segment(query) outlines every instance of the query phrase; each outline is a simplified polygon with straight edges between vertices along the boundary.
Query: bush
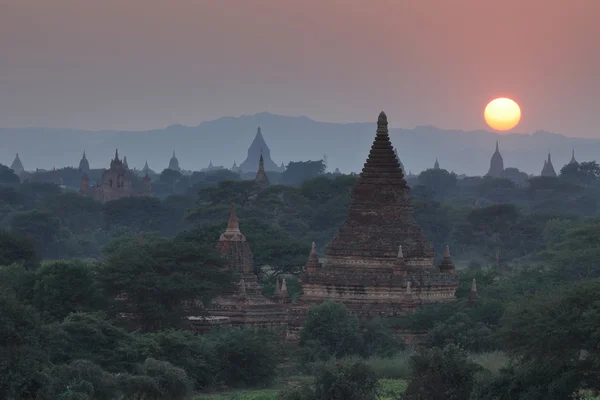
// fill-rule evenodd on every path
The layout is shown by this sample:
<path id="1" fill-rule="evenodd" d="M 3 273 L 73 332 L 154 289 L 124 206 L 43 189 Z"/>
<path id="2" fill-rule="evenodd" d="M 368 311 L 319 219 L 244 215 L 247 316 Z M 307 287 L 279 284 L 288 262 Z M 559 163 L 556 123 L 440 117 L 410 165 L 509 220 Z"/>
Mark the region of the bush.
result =
<path id="1" fill-rule="evenodd" d="M 215 342 L 208 339 L 208 338 L 197 335 L 190 331 L 172 330 L 168 330 L 156 333 L 143 335 L 142 337 L 149 345 L 145 353 L 154 358 L 167 361 L 185 370 L 197 389 L 202 389 L 216 385 L 215 379 L 219 371 L 221 361 L 217 355 L 216 346 Z"/>
<path id="2" fill-rule="evenodd" d="M 358 318 L 347 309 L 343 304 L 330 301 L 327 301 L 317 306 L 313 307 L 309 310 L 300 339 L 300 346 L 308 345 L 315 346 L 316 342 L 328 352 L 332 356 L 339 358 L 349 355 L 357 354 L 360 350 L 361 346 L 361 339 Z"/>
<path id="3" fill-rule="evenodd" d="M 44 346 L 45 338 L 38 314 L 31 308 L 20 303 L 12 290 L 0 283 L 0 399 L 24 399 L 35 398 L 40 389 L 48 380 L 47 371 L 49 364 L 48 355 Z"/>
<path id="4" fill-rule="evenodd" d="M 113 324 L 104 313 L 77 313 L 69 315 L 61 324 L 52 325 L 52 342 L 50 347 L 53 363 L 64 363 L 79 359 L 89 360 L 110 372 L 117 372 L 132 371 L 136 365 L 144 360 L 144 355 L 140 350 L 135 336 L 127 332 L 123 329 Z"/>
<path id="5" fill-rule="evenodd" d="M 385 324 L 381 318 L 377 317 L 364 323 L 362 333 L 362 346 L 361 355 L 366 358 L 374 356 L 383 357 L 390 357 L 404 349 L 404 343 L 394 338 L 393 333 L 389 326 Z"/>
<path id="6" fill-rule="evenodd" d="M 67 364 L 58 366 L 54 368 L 52 375 L 54 380 L 44 391 L 47 398 L 77 399 L 112 400 L 119 397 L 120 392 L 115 377 L 105 371 L 97 365 L 87 360 L 77 360 Z"/>
<path id="7" fill-rule="evenodd" d="M 296 387 L 283 391 L 278 400 L 377 400 L 379 393 L 379 384 L 375 373 L 367 364 L 362 361 L 349 361 L 351 362 L 324 363 L 317 368 L 313 383 L 304 383 Z"/>
<path id="8" fill-rule="evenodd" d="M 434 328 L 427 333 L 426 340 L 427 347 L 443 347 L 448 344 L 455 344 L 469 351 L 478 352 L 488 351 L 497 349 L 499 345 L 494 339 L 492 330 L 482 323 L 472 321 L 470 317 L 463 313 L 459 313 L 447 319 L 445 322 L 436 324 Z"/>
<path id="9" fill-rule="evenodd" d="M 229 328 L 213 331 L 209 337 L 215 344 L 216 357 L 220 360 L 220 367 L 217 379 L 228 386 L 257 386 L 269 384 L 276 376 L 279 357 L 281 350 L 279 336 L 275 331 L 265 330 L 256 330 L 249 328 Z"/>
<path id="10" fill-rule="evenodd" d="M 443 348 L 423 349 L 411 357 L 412 375 L 407 387 L 406 392 L 402 398 L 408 400 L 462 400 L 469 399 L 475 383 L 475 374 L 482 368 L 469 360 L 466 353 L 455 345 L 449 345 Z"/>
<path id="11" fill-rule="evenodd" d="M 157 381 L 151 377 L 143 375 L 131 375 L 124 373 L 126 374 L 117 374 L 116 377 L 118 385 L 125 399 L 140 400 L 159 400 L 163 399 L 163 393 L 160 388 Z"/>
<path id="12" fill-rule="evenodd" d="M 183 369 L 174 366 L 168 362 L 164 361 L 160 361 L 149 358 L 143 363 L 142 370 L 146 376 L 154 379 L 161 393 L 161 398 L 167 400 L 177 400 L 186 398 L 191 390 L 191 384 L 186 373 Z"/>
<path id="13" fill-rule="evenodd" d="M 370 358 L 365 361 L 375 372 L 379 379 L 409 379 L 411 374 L 410 361 L 410 354 L 407 352 L 402 352 L 390 358 Z"/>

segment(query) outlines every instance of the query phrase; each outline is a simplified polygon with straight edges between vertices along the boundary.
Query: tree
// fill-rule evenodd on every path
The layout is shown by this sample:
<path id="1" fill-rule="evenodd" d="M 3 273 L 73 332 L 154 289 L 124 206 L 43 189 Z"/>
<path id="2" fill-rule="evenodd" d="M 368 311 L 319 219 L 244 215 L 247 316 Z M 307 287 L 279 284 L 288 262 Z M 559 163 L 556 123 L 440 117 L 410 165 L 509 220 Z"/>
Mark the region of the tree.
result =
<path id="1" fill-rule="evenodd" d="M 7 399 L 33 399 L 49 379 L 47 375 L 48 361 L 48 355 L 44 347 L 45 339 L 39 317 L 33 309 L 20 303 L 11 289 L 0 283 L 0 398 Z"/>
<path id="2" fill-rule="evenodd" d="M 307 161 L 291 162 L 287 165 L 286 170 L 282 173 L 281 180 L 283 184 L 297 186 L 308 180 L 323 174 L 325 172 L 326 166 L 322 160 L 317 161 Z"/>
<path id="3" fill-rule="evenodd" d="M 331 301 L 327 301 L 319 305 L 309 309 L 300 337 L 300 346 L 307 346 L 317 345 L 323 348 L 331 355 L 338 358 L 358 353 L 360 350 L 361 339 L 359 325 L 357 316 L 351 313 L 343 304 Z"/>
<path id="4" fill-rule="evenodd" d="M 250 328 L 239 328 L 228 328 L 211 332 L 210 338 L 215 344 L 215 350 L 218 358 L 221 362 L 219 374 L 217 379 L 227 385 L 259 386 L 271 383 L 276 376 L 280 352 L 280 338 L 275 331 L 265 330 L 257 330 Z"/>
<path id="5" fill-rule="evenodd" d="M 50 244 L 57 239 L 61 230 L 60 220 L 55 216 L 45 211 L 32 210 L 15 214 L 11 222 L 11 231 L 15 234 L 31 240 L 39 254 L 44 254 Z"/>
<path id="6" fill-rule="evenodd" d="M 4 231 L 0 231 L 0 265 L 10 265 L 14 263 L 22 263 L 26 268 L 33 269 L 37 264 L 38 259 L 37 254 L 33 245 L 29 240 Z"/>
<path id="7" fill-rule="evenodd" d="M 466 353 L 454 344 L 441 348 L 423 349 L 411 357 L 411 363 L 412 369 L 406 392 L 402 398 L 408 400 L 460 400 L 469 399 L 475 383 L 475 374 L 482 368 L 469 360 Z"/>
<path id="8" fill-rule="evenodd" d="M 330 363 L 323 364 L 318 367 L 315 374 L 314 383 L 302 383 L 299 385 L 285 390 L 277 397 L 281 400 L 319 400 L 323 399 L 332 400 L 374 400 L 379 399 L 380 388 L 377 377 L 373 369 L 362 361 L 342 361 L 334 364 Z"/>
<path id="9" fill-rule="evenodd" d="M 499 336 L 504 343 L 506 351 L 513 357 L 513 366 L 504 371 L 504 377 L 494 385 L 496 391 L 504 394 L 495 398 L 528 399 L 563 399 L 572 397 L 581 389 L 600 390 L 600 304 L 597 299 L 600 288 L 600 280 L 596 280 L 570 285 L 557 290 L 539 292 L 533 297 L 525 298 L 509 307 L 502 321 Z M 510 379 L 511 385 L 504 384 Z"/>
<path id="10" fill-rule="evenodd" d="M 186 306 L 197 301 L 207 304 L 213 298 L 230 288 L 234 278 L 230 272 L 220 269 L 225 263 L 214 250 L 189 241 L 158 238 L 144 238 L 143 240 L 125 239 L 109 249 L 108 258 L 101 273 L 106 291 L 112 298 L 125 294 L 125 299 L 116 302 L 118 311 L 131 313 L 139 320 L 145 330 L 150 331 L 181 323 L 186 310 Z"/>
<path id="11" fill-rule="evenodd" d="M 0 164 L 0 184 L 11 185 L 18 185 L 20 182 L 20 178 L 15 174 L 13 170 L 8 167 L 4 165 Z"/>
<path id="12" fill-rule="evenodd" d="M 474 322 L 466 313 L 457 313 L 445 321 L 437 323 L 432 330 L 427 333 L 426 340 L 426 345 L 430 347 L 438 347 L 442 348 L 449 344 L 454 344 L 468 351 L 479 352 L 491 351 L 496 350 L 498 346 L 493 337 L 493 331 L 482 322 Z"/>
<path id="13" fill-rule="evenodd" d="M 47 321 L 59 321 L 72 312 L 85 311 L 91 311 L 101 309 L 104 302 L 104 297 L 99 284 L 96 280 L 94 267 L 81 261 L 55 261 L 44 264 L 36 273 L 33 291 L 33 304 Z"/>
<path id="14" fill-rule="evenodd" d="M 595 223 L 581 224 L 565 231 L 564 236 L 557 238 L 553 246 L 548 249 L 544 254 L 545 258 L 551 265 L 556 273 L 557 278 L 566 281 L 585 280 L 600 277 L 600 265 L 597 263 L 600 258 L 600 223 Z"/>
<path id="15" fill-rule="evenodd" d="M 76 234 L 90 232 L 102 227 L 103 218 L 102 211 L 102 204 L 96 201 L 92 197 L 86 196 L 82 196 L 73 192 L 68 192 L 57 195 L 49 196 L 44 199 L 42 204 L 43 210 L 59 218 L 61 225 L 66 227 L 72 232 Z"/>
<path id="16" fill-rule="evenodd" d="M 427 169 L 419 174 L 418 180 L 419 184 L 427 187 L 431 189 L 436 193 L 438 197 L 443 199 L 455 189 L 457 185 L 457 174 L 451 173 L 444 169 Z"/>
<path id="17" fill-rule="evenodd" d="M 119 226 L 127 226 L 134 232 L 141 232 L 156 231 L 163 232 L 169 230 L 169 225 L 173 224 L 173 212 L 165 206 L 159 198 L 143 196 L 145 197 L 129 197 L 107 202 L 103 207 L 105 226 L 108 228 Z"/>

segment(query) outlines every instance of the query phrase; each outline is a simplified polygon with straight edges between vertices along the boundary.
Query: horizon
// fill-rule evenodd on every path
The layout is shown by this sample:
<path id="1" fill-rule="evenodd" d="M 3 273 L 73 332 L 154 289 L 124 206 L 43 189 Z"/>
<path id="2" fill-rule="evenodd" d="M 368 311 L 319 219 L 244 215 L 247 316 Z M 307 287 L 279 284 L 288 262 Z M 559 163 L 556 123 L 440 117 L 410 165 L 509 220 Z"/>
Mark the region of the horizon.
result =
<path id="1" fill-rule="evenodd" d="M 124 132 L 138 133 L 159 130 L 165 130 L 174 127 L 181 126 L 185 128 L 196 128 L 206 123 L 210 123 L 226 119 L 240 119 L 246 117 L 256 117 L 262 115 L 269 115 L 277 117 L 305 119 L 318 123 L 346 125 L 359 124 L 372 124 L 374 121 L 348 121 L 344 122 L 328 121 L 313 118 L 307 115 L 297 115 L 279 114 L 268 111 L 262 111 L 252 114 L 226 115 L 212 119 L 202 121 L 194 125 L 188 125 L 180 123 L 174 123 L 169 125 L 158 127 L 154 127 L 147 129 L 137 129 L 131 130 L 115 128 L 117 129 L 82 129 L 70 127 L 56 127 L 38 126 L 12 127 L 0 126 L 0 130 L 25 130 L 42 129 L 68 131 L 83 131 L 93 133 Z M 484 132 L 496 135 L 501 137 L 514 135 L 527 136 L 531 136 L 537 133 L 543 133 L 562 136 L 567 138 L 576 139 L 600 139 L 595 137 L 569 136 L 560 132 L 554 132 L 543 129 L 539 129 L 532 132 L 522 132 L 514 130 L 503 132 L 493 130 L 487 127 L 472 129 L 467 129 L 448 127 L 443 127 L 431 124 L 425 124 L 410 126 L 396 126 L 390 121 L 390 129 L 411 130 L 431 127 L 443 131 L 480 132 Z"/>

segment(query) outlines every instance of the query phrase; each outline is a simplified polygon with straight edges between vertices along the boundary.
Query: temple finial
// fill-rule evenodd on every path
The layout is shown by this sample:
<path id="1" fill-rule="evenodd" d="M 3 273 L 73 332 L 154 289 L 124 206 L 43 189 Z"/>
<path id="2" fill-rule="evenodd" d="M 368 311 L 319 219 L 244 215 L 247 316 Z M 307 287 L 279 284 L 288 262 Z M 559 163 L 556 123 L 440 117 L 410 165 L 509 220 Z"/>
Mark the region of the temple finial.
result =
<path id="1" fill-rule="evenodd" d="M 448 244 L 445 248 L 444 255 L 444 257 L 449 258 L 450 258 L 450 252 Z"/>
<path id="2" fill-rule="evenodd" d="M 240 282 L 240 291 L 242 296 L 245 297 L 247 296 L 246 286 L 244 278 L 242 278 Z"/>
<path id="3" fill-rule="evenodd" d="M 276 297 L 280 297 L 282 296 L 281 289 L 279 283 L 279 278 L 277 278 L 275 286 L 275 290 L 274 295 Z"/>
<path id="4" fill-rule="evenodd" d="M 118 151 L 118 147 L 115 152 L 115 160 L 118 160 L 119 158 Z"/>
<path id="5" fill-rule="evenodd" d="M 282 281 L 281 289 L 282 295 L 286 295 L 288 290 L 287 289 L 287 285 L 285 277 L 284 277 Z"/>
<path id="6" fill-rule="evenodd" d="M 402 245 L 399 245 L 399 248 L 397 258 L 399 259 L 403 259 L 404 257 L 403 252 Z"/>
<path id="7" fill-rule="evenodd" d="M 472 281 L 471 290 L 469 294 L 468 301 L 468 305 L 473 305 L 473 303 L 478 299 L 478 295 L 476 281 L 475 277 Z"/>
<path id="8" fill-rule="evenodd" d="M 497 139 L 496 144 L 496 152 L 499 152 L 499 144 Z"/>
<path id="9" fill-rule="evenodd" d="M 230 231 L 238 232 L 240 231 L 239 226 L 239 224 L 236 213 L 236 207 L 235 203 L 232 203 L 229 220 L 228 219 L 227 231 L 232 232 Z"/>

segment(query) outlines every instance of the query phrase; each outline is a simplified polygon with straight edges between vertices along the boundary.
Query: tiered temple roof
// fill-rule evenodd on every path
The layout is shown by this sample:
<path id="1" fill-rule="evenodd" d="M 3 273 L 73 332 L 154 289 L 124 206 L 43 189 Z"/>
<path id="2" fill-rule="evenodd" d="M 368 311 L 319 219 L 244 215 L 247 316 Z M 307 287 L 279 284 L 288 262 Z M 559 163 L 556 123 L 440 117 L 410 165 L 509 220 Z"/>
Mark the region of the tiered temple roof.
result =
<path id="1" fill-rule="evenodd" d="M 264 297 L 256 275 L 253 268 L 252 252 L 244 234 L 240 231 L 236 213 L 235 205 L 232 205 L 231 213 L 226 230 L 221 235 L 217 244 L 217 249 L 228 262 L 228 268 L 236 272 L 240 277 L 235 290 L 215 299 L 208 311 L 212 317 L 228 317 L 232 325 L 241 325 L 259 327 L 272 327 L 276 326 L 287 327 L 288 310 L 283 296 L 274 300 Z M 278 284 L 276 289 L 281 290 Z"/>
<path id="2" fill-rule="evenodd" d="M 263 168 L 268 171 L 283 172 L 286 168 L 278 167 L 271 158 L 270 150 L 262 134 L 261 128 L 258 126 L 255 137 L 247 152 L 247 157 L 239 166 L 239 167 L 243 173 L 252 172 L 256 171 L 257 165 L 259 161 L 259 158 L 263 158 Z"/>
<path id="3" fill-rule="evenodd" d="M 545 159 L 544 165 L 541 172 L 541 176 L 544 177 L 556 177 L 557 175 L 553 166 L 550 153 L 548 153 L 548 157 L 546 161 Z"/>
<path id="4" fill-rule="evenodd" d="M 256 174 L 255 181 L 258 185 L 261 188 L 265 188 L 269 186 L 270 184 L 268 177 L 264 168 L 264 161 L 262 153 L 261 154 L 259 160 L 259 166 Z"/>
<path id="5" fill-rule="evenodd" d="M 409 190 L 389 139 L 387 116 L 382 112 L 378 119 L 376 136 L 361 174 L 351 194 L 348 217 L 325 250 L 326 265 L 320 266 L 315 258 L 316 253 L 312 252 L 302 281 L 304 294 L 302 300 L 305 304 L 316 303 L 329 299 L 341 301 L 361 314 L 372 314 L 388 315 L 410 311 L 417 305 L 424 303 L 453 300 L 458 283 L 458 279 L 448 254 L 439 268 L 434 266 L 434 253 L 432 245 L 428 242 L 414 217 Z M 410 302 L 405 302 L 407 289 L 411 291 Z"/>

